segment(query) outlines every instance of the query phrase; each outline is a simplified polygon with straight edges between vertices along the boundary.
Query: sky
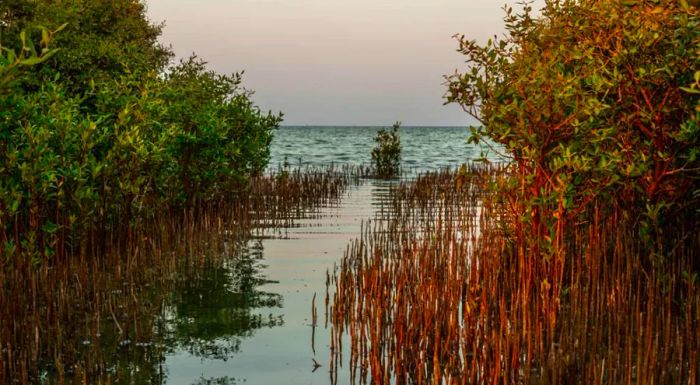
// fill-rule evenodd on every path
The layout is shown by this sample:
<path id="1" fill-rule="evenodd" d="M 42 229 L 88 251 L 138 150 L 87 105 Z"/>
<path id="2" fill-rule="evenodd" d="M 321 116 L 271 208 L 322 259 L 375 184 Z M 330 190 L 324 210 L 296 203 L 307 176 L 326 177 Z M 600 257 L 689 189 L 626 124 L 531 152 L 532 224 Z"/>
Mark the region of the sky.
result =
<path id="1" fill-rule="evenodd" d="M 399 120 L 405 125 L 464 126 L 474 123 L 456 104 L 443 106 L 444 75 L 466 68 L 463 56 L 456 52 L 457 42 L 452 36 L 458 33 L 483 42 L 494 35 L 504 33 L 502 2 L 488 0 L 147 0 L 149 18 L 155 23 L 165 22 L 161 41 L 172 46 L 177 57 L 187 57 L 194 52 L 209 63 L 209 67 L 221 73 L 244 72 L 243 86 L 254 91 L 254 101 L 261 109 L 284 112 L 284 125 L 389 125 Z"/>

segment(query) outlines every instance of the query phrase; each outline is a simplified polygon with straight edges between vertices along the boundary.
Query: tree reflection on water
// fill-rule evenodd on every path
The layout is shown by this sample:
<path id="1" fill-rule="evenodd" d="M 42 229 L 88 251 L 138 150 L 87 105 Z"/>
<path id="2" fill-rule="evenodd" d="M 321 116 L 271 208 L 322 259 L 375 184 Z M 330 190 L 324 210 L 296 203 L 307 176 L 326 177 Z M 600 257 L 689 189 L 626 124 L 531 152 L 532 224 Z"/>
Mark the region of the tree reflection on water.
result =
<path id="1" fill-rule="evenodd" d="M 233 257 L 218 261 L 208 260 L 198 267 L 181 273 L 174 283 L 171 297 L 166 304 L 164 311 L 165 319 L 165 339 L 168 352 L 185 351 L 200 358 L 227 360 L 240 350 L 241 339 L 253 336 L 257 329 L 283 325 L 283 317 L 274 308 L 282 308 L 282 295 L 259 290 L 261 286 L 278 282 L 267 280 L 262 271 L 266 267 L 263 263 L 263 248 L 261 240 L 250 240 Z"/>
<path id="2" fill-rule="evenodd" d="M 201 378 L 196 382 L 191 385 L 234 385 L 238 383 L 238 380 L 232 377 L 225 376 L 227 377 L 209 378 Z"/>

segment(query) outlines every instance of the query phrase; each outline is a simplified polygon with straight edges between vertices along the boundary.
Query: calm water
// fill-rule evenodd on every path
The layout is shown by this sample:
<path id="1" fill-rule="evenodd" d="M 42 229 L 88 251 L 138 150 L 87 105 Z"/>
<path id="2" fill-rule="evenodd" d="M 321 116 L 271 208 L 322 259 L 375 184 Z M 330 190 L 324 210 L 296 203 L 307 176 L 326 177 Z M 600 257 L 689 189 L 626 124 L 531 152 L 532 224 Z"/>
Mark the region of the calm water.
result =
<path id="1" fill-rule="evenodd" d="M 153 365 L 134 363 L 132 370 L 151 372 L 142 377 L 173 385 L 210 384 L 329 384 L 329 330 L 325 328 L 326 271 L 331 271 L 341 258 L 349 241 L 358 236 L 362 221 L 372 217 L 386 195 L 390 182 L 371 179 L 351 188 L 338 206 L 321 208 L 320 212 L 310 216 L 301 215 L 292 226 L 248 241 L 240 254 L 223 264 L 215 264 L 188 271 L 178 278 L 161 317 L 162 341 L 156 341 L 167 353 Z M 286 159 L 291 165 L 367 164 L 377 127 L 285 127 L 278 130 L 272 145 L 272 165 L 281 163 Z M 428 170 L 457 165 L 479 155 L 480 150 L 466 144 L 467 128 L 401 128 L 403 152 L 403 166 L 408 169 Z M 312 343 L 311 312 L 314 293 L 319 317 L 314 347 Z M 349 384 L 348 372 L 339 372 L 338 384 Z M 313 359 L 322 365 L 314 371 Z"/>
<path id="2" fill-rule="evenodd" d="M 212 276 L 202 280 L 194 280 L 183 293 L 174 295 L 187 301 L 184 311 L 174 311 L 171 324 L 183 327 L 190 335 L 179 343 L 165 356 L 164 371 L 167 384 L 329 384 L 329 330 L 324 328 L 325 320 L 326 270 L 331 271 L 342 256 L 348 241 L 359 234 L 361 220 L 373 216 L 373 205 L 387 189 L 387 184 L 379 181 L 371 181 L 353 189 L 347 195 L 340 206 L 323 208 L 320 214 L 310 218 L 298 218 L 294 227 L 282 229 L 282 235 L 251 240 L 237 261 L 226 266 L 202 272 L 201 277 Z M 314 293 L 318 312 L 318 324 L 315 337 L 315 346 L 312 346 L 311 310 Z M 349 379 L 347 373 L 341 373 L 339 384 L 347 384 Z M 312 358 L 322 365 L 314 372 Z"/>

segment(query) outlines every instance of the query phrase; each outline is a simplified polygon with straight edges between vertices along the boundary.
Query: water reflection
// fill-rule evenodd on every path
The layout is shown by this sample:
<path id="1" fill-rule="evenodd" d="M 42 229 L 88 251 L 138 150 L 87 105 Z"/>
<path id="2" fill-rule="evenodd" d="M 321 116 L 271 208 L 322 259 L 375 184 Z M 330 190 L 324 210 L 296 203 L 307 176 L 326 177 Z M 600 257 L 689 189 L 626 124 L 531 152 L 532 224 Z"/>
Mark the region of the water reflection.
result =
<path id="1" fill-rule="evenodd" d="M 251 184 L 250 196 L 220 214 L 216 211 L 202 213 L 201 223 L 179 226 L 178 220 L 155 223 L 136 239 L 136 251 L 115 252 L 100 258 L 45 265 L 29 272 L 6 267 L 0 286 L 0 383 L 69 384 L 73 383 L 189 385 L 195 383 L 309 383 L 313 353 L 309 345 L 311 297 L 326 290 L 323 272 L 330 269 L 359 223 L 356 217 L 366 205 L 358 203 L 349 208 L 338 204 L 338 200 L 355 176 L 330 170 L 289 174 L 281 184 L 279 178 L 262 178 Z M 327 334 L 317 331 L 318 342 L 330 340 Z M 320 342 L 316 349 L 325 349 Z"/>
<path id="2" fill-rule="evenodd" d="M 166 339 L 169 352 L 184 351 L 199 358 L 227 360 L 240 351 L 241 339 L 252 337 L 257 329 L 284 325 L 283 315 L 273 310 L 282 308 L 283 300 L 281 295 L 260 290 L 260 286 L 276 282 L 267 279 L 262 272 L 265 267 L 263 260 L 263 246 L 261 240 L 249 240 L 233 257 L 220 261 L 209 259 L 196 269 L 191 269 L 180 274 L 175 282 L 171 298 L 164 311 L 166 319 Z"/>
<path id="3" fill-rule="evenodd" d="M 207 256 L 200 259 L 191 256 L 180 259 L 179 266 L 162 270 L 159 275 L 144 274 L 137 283 L 119 285 L 120 289 L 106 289 L 107 301 L 115 304 L 109 306 L 116 313 L 95 316 L 107 320 L 98 324 L 98 330 L 76 330 L 70 336 L 76 340 L 67 344 L 77 347 L 75 354 L 82 367 L 99 368 L 91 372 L 80 372 L 67 367 L 65 372 L 78 384 L 81 377 L 95 379 L 94 383 L 150 384 L 181 383 L 177 375 L 171 377 L 168 362 L 172 357 L 194 357 L 199 361 L 228 361 L 240 352 L 243 340 L 253 337 L 261 328 L 273 328 L 284 325 L 282 295 L 261 289 L 277 282 L 266 278 L 263 244 L 261 239 L 249 239 L 230 249 L 228 255 Z M 52 384 L 65 383 L 54 363 L 47 360 L 38 383 Z M 246 380 L 231 376 L 208 377 L 204 375 L 194 384 L 238 384 Z"/>
<path id="4" fill-rule="evenodd" d="M 202 378 L 198 381 L 193 383 L 192 385 L 235 385 L 241 383 L 237 379 L 232 377 L 224 376 L 225 377 L 209 378 Z"/>

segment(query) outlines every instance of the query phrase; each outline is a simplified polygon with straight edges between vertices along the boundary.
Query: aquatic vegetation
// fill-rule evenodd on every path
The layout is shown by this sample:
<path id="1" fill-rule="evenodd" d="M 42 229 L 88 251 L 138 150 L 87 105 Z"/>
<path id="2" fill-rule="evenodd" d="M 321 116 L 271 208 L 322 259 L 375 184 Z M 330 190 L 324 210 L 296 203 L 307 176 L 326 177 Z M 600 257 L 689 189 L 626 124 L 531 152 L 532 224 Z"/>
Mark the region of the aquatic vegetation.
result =
<path id="1" fill-rule="evenodd" d="M 389 178 L 396 175 L 400 172 L 401 146 L 399 132 L 401 122 L 396 122 L 392 127 L 391 132 L 383 128 L 378 131 L 374 140 L 377 145 L 372 149 L 371 156 L 372 161 L 375 171 L 375 175 L 380 178 Z"/>
<path id="2" fill-rule="evenodd" d="M 275 236 L 278 227 L 314 213 L 318 206 L 336 204 L 349 185 L 358 181 L 360 170 L 327 168 L 290 171 L 284 182 L 274 175 L 252 177 L 246 190 L 239 191 L 235 199 L 195 212 L 190 210 L 177 215 L 158 215 L 142 225 L 131 246 L 115 244 L 107 254 L 79 256 L 54 264 L 5 263 L 0 270 L 0 364 L 0 383 L 162 383 L 165 375 L 162 370 L 163 357 L 174 349 L 183 349 L 197 356 L 224 360 L 236 354 L 241 340 L 251 336 L 261 327 L 279 327 L 285 320 L 269 311 L 282 305 L 280 295 L 259 288 L 268 281 L 262 272 L 261 245 L 255 238 Z"/>
<path id="3" fill-rule="evenodd" d="M 459 49 L 471 68 L 448 78 L 448 101 L 458 103 L 483 125 L 472 128 L 472 143 L 487 137 L 501 144 L 513 160 L 509 167 L 479 173 L 461 172 L 443 181 L 455 191 L 429 188 L 427 193 L 416 191 L 395 207 L 384 227 L 372 228 L 350 249 L 338 280 L 334 327 L 349 331 L 353 344 L 352 369 L 360 369 L 360 381 L 408 383 L 696 383 L 698 378 L 698 293 L 695 282 L 698 273 L 699 193 L 697 82 L 699 27 L 698 13 L 685 2 L 547 1 L 538 17 L 526 3 L 519 14 L 506 7 L 507 34 L 482 46 L 461 36 Z M 461 196 L 455 207 L 451 202 L 466 186 L 476 185 L 482 194 Z"/>
<path id="4" fill-rule="evenodd" d="M 349 363 L 353 383 L 480 384 L 698 383 L 700 376 L 700 295 L 697 289 L 700 256 L 699 61 L 700 30 L 697 9 L 683 1 L 551 0 L 537 17 L 526 3 L 520 15 L 507 8 L 507 35 L 482 46 L 460 37 L 460 48 L 471 68 L 448 78 L 448 100 L 462 106 L 483 125 L 473 128 L 472 143 L 488 137 L 502 145 L 513 162 L 506 165 L 462 166 L 458 171 L 444 170 L 397 183 L 373 220 L 362 227 L 361 237 L 350 245 L 338 271 L 328 274 L 325 316 L 332 326 L 330 379 L 337 382 L 345 336 L 351 341 Z M 389 180 L 400 173 L 401 147 L 398 125 L 378 132 L 371 155 L 375 168 L 280 169 L 280 174 L 262 175 L 270 158 L 270 141 L 283 116 L 259 111 L 239 74 L 217 75 L 195 56 L 170 66 L 171 51 L 158 43 L 161 27 L 146 20 L 144 4 L 138 0 L 45 2 L 17 0 L 1 3 L 0 112 L 0 383 L 160 383 L 164 356 L 177 348 L 197 357 L 225 360 L 238 353 L 241 341 L 260 329 L 285 323 L 270 310 L 282 306 L 282 296 L 259 288 L 269 282 L 260 271 L 261 245 L 250 239 L 267 236 L 324 206 L 336 204 L 348 185 L 370 175 Z M 319 300 L 311 298 L 311 346 L 315 355 Z M 237 379 L 201 377 L 200 383 L 233 383 Z M 31 29 L 36 22 L 54 29 Z M 323 367 L 312 357 L 313 371 Z M 61 51 L 49 49 L 52 40 Z"/>
<path id="5" fill-rule="evenodd" d="M 245 189 L 250 177 L 261 173 L 267 164 L 272 133 L 279 125 L 282 116 L 262 112 L 251 102 L 251 92 L 242 87 L 240 74 L 219 75 L 207 69 L 204 62 L 194 57 L 164 70 L 171 53 L 156 42 L 161 27 L 151 25 L 145 17 L 143 3 L 132 0 L 122 0 L 107 5 L 89 2 L 52 3 L 18 1 L 2 12 L 8 31 L 41 22 L 50 25 L 69 22 L 55 39 L 61 51 L 46 50 L 42 55 L 31 50 L 34 34 L 21 34 L 21 53 L 32 52 L 33 57 L 18 59 L 42 62 L 16 76 L 9 89 L 0 96 L 0 237 L 0 260 L 11 263 L 25 260 L 35 264 L 51 261 L 58 263 L 72 257 L 96 256 L 110 252 L 112 248 L 135 247 L 136 235 L 153 216 L 165 214 L 176 216 L 187 210 L 202 212 Z M 55 36 L 44 29 L 40 37 L 43 47 Z"/>
<path id="6" fill-rule="evenodd" d="M 331 368 L 332 376 L 342 363 L 343 335 L 350 337 L 350 369 L 353 383 L 396 384 L 478 384 L 523 383 L 540 384 L 697 383 L 700 366 L 700 298 L 696 277 L 700 231 L 666 233 L 678 246 L 667 259 L 664 269 L 642 263 L 647 247 L 639 238 L 632 218 L 624 218 L 620 212 L 607 217 L 598 201 L 585 211 L 586 220 L 567 227 L 564 253 L 571 257 L 549 263 L 517 243 L 517 224 L 520 219 L 494 186 L 511 177 L 512 167 L 470 167 L 454 172 L 429 173 L 391 190 L 391 210 L 367 225 L 361 237 L 350 245 L 341 266 L 330 282 L 335 288 L 330 315 L 333 330 Z M 546 279 L 552 266 L 561 274 L 556 281 Z"/>
<path id="7" fill-rule="evenodd" d="M 466 58 L 469 69 L 448 78 L 448 101 L 458 103 L 482 125 L 472 128 L 474 141 L 487 137 L 503 145 L 519 168 L 507 191 L 521 194 L 524 230 L 537 240 L 554 239 L 553 233 L 568 221 L 575 221 L 594 202 L 607 202 L 607 207 L 628 209 L 627 215 L 639 216 L 639 231 L 650 243 L 649 252 L 672 248 L 660 229 L 677 225 L 670 223 L 683 215 L 682 221 L 693 221 L 700 206 L 700 179 L 698 94 L 686 92 L 700 66 L 697 48 L 700 43 L 700 18 L 696 8 L 682 1 L 547 1 L 539 16 L 526 4 L 520 14 L 508 6 L 505 18 L 507 34 L 482 46 L 463 37 L 459 38 L 459 50 Z M 542 251 L 554 255 L 558 246 L 546 243 L 531 246 L 552 249 Z"/>
<path id="8" fill-rule="evenodd" d="M 56 256 L 60 261 L 76 254 L 92 254 L 108 248 L 107 241 L 132 243 L 134 233 L 145 220 L 158 213 L 203 207 L 220 201 L 245 188 L 249 176 L 262 170 L 266 163 L 271 132 L 279 123 L 278 117 L 261 114 L 250 102 L 245 93 L 239 93 L 236 79 L 217 77 L 204 71 L 200 64 L 187 62 L 177 69 L 191 71 L 190 87 L 209 81 L 218 94 L 207 93 L 201 88 L 201 101 L 209 107 L 199 109 L 206 114 L 206 121 L 189 121 L 182 104 L 166 102 L 171 98 L 180 98 L 185 103 L 196 95 L 195 90 L 180 90 L 170 83 L 181 82 L 176 71 L 166 79 L 153 78 L 144 84 L 142 79 L 123 79 L 115 83 L 115 88 L 102 88 L 93 94 L 93 103 L 103 112 L 98 115 L 82 112 L 82 98 L 67 97 L 60 85 L 48 85 L 39 92 L 25 94 L 13 93 L 0 100 L 4 112 L 0 124 L 5 140 L 0 152 L 3 167 L 0 171 L 0 236 L 5 260 L 24 258 L 37 262 Z M 203 107 L 193 102 L 191 108 Z"/>

